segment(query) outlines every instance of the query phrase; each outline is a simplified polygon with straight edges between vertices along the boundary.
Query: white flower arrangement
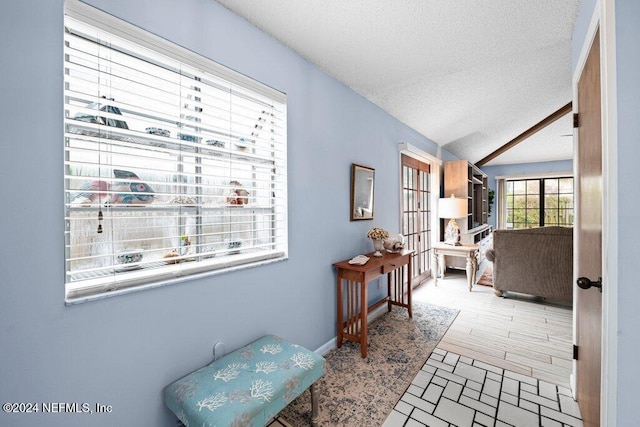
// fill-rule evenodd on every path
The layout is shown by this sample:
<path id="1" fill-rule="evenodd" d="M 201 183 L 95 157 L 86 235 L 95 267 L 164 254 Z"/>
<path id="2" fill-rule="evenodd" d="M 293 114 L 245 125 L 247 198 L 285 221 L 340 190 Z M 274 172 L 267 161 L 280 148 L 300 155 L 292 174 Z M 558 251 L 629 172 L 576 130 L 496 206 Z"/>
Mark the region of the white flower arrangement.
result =
<path id="1" fill-rule="evenodd" d="M 379 240 L 383 240 L 388 238 L 389 237 L 389 233 L 385 230 L 381 228 L 377 227 L 373 227 L 367 234 L 367 237 L 372 239 Z"/>

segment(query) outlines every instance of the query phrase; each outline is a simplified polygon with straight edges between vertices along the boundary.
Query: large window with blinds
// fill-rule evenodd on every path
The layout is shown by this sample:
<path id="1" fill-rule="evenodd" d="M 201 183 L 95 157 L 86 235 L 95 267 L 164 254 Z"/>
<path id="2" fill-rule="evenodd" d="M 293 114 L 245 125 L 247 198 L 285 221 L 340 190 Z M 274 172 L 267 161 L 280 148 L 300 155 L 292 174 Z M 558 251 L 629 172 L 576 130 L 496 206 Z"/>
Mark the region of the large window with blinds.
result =
<path id="1" fill-rule="evenodd" d="M 66 297 L 68 303 L 176 282 L 188 276 L 221 272 L 283 259 L 287 256 L 286 151 L 286 96 L 279 92 L 158 37 L 76 1 L 67 1 L 65 5 L 64 66 L 65 235 Z"/>

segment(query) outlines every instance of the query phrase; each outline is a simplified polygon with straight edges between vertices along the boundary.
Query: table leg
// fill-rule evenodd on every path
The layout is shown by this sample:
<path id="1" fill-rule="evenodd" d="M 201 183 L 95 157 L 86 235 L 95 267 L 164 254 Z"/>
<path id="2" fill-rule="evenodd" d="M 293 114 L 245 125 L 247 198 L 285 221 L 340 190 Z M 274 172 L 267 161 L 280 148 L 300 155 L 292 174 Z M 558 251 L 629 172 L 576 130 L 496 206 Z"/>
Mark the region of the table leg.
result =
<path id="1" fill-rule="evenodd" d="M 388 312 L 391 312 L 392 308 L 393 295 L 392 292 L 392 277 L 391 273 L 387 273 L 387 285 L 388 290 L 387 297 L 388 298 L 387 303 Z"/>
<path id="2" fill-rule="evenodd" d="M 409 318 L 412 318 L 412 265 L 413 255 L 409 255 L 408 270 L 408 278 L 407 276 L 408 289 L 407 293 L 408 297 L 408 308 L 407 306 Z"/>
<path id="3" fill-rule="evenodd" d="M 473 263 L 471 254 L 467 254 L 466 261 L 466 276 L 467 278 L 469 291 L 472 291 L 473 278 L 475 275 L 473 272 L 473 267 L 474 261 Z"/>
<path id="4" fill-rule="evenodd" d="M 436 286 L 438 286 L 438 281 L 441 277 L 440 274 L 440 270 L 443 263 L 444 265 L 444 256 L 438 254 L 434 248 L 433 253 L 433 261 L 435 262 L 436 266 L 435 270 L 436 272 L 436 276 L 433 281 Z"/>
<path id="5" fill-rule="evenodd" d="M 367 354 L 368 339 L 368 329 L 367 320 L 368 312 L 367 289 L 367 284 L 363 281 L 361 284 L 361 329 L 360 334 L 361 356 L 362 358 L 366 358 Z"/>
<path id="6" fill-rule="evenodd" d="M 476 278 L 478 267 L 478 260 L 477 253 L 475 253 L 472 258 L 472 285 L 476 283 Z"/>
<path id="7" fill-rule="evenodd" d="M 338 275 L 337 282 L 337 347 L 340 348 L 343 342 L 343 313 L 342 290 L 342 279 L 339 273 Z"/>

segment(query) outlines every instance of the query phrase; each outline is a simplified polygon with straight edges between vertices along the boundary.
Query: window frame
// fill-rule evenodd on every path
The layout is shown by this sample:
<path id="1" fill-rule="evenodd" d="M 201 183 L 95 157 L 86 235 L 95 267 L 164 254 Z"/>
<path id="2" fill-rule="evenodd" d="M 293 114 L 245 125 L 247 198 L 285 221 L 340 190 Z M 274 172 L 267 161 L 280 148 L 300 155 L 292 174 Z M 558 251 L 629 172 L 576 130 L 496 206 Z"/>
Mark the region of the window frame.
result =
<path id="1" fill-rule="evenodd" d="M 286 134 L 287 102 L 285 94 L 184 48 L 77 0 L 66 0 L 64 5 L 66 26 L 66 16 L 149 49 L 192 67 L 203 70 L 236 86 L 275 100 L 282 108 L 283 132 L 280 158 L 274 163 L 273 170 L 277 169 L 280 180 L 272 185 L 274 197 L 277 198 L 278 206 L 271 209 L 271 214 L 274 218 L 277 210 L 279 226 L 274 232 L 279 234 L 272 238 L 277 249 L 264 254 L 236 253 L 230 252 L 229 256 L 216 260 L 205 260 L 201 256 L 193 263 L 181 263 L 133 273 L 114 274 L 112 280 L 80 281 L 75 283 L 71 280 L 68 248 L 71 248 L 67 231 L 65 245 L 65 303 L 69 305 L 116 295 L 173 284 L 202 277 L 235 271 L 288 259 L 287 174 L 287 138 Z M 71 212 L 68 196 L 71 191 L 67 172 L 67 148 L 65 148 L 65 221 L 67 222 Z M 110 111 L 103 115 L 109 119 Z"/>
<path id="2" fill-rule="evenodd" d="M 571 194 L 574 199 L 573 207 L 570 210 L 575 213 L 575 181 L 572 173 L 552 173 L 554 174 L 534 175 L 504 176 L 495 177 L 498 183 L 499 205 L 498 228 L 505 229 L 516 229 L 513 227 L 514 221 L 508 222 L 509 216 L 508 196 L 507 187 L 508 183 L 523 182 L 526 189 L 524 193 L 518 193 L 514 195 L 524 197 L 526 206 L 529 196 L 536 196 L 537 206 L 535 209 L 538 220 L 537 224 L 530 224 L 525 220 L 525 227 L 523 228 L 531 228 L 530 225 L 535 227 L 556 226 L 572 227 L 574 223 L 562 223 L 546 224 L 546 211 L 553 208 L 547 208 L 546 203 L 547 196 L 545 182 L 549 180 L 554 180 L 571 179 L 573 184 L 573 190 Z M 538 192 L 529 192 L 527 182 L 538 182 Z M 560 193 L 558 188 L 558 192 L 551 193 L 555 196 L 568 193 Z M 525 219 L 528 219 L 528 215 L 525 213 Z M 575 222 L 575 216 L 571 216 Z M 529 209 L 525 207 L 520 209 Z"/>

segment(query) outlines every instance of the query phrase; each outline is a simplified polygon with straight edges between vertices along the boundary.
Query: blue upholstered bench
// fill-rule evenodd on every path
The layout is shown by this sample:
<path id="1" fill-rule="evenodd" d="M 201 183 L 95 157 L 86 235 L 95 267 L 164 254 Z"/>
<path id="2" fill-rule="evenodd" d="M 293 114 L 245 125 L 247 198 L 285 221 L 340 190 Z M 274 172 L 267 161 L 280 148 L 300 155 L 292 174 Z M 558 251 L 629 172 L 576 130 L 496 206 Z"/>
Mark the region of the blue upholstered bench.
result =
<path id="1" fill-rule="evenodd" d="M 269 335 L 233 352 L 214 362 L 189 374 L 166 387 L 164 391 L 165 403 L 184 425 L 191 426 L 264 426 L 296 397 L 310 386 L 312 405 L 312 425 L 317 426 L 318 405 L 315 383 L 324 373 L 324 358 L 298 345 L 291 344 L 276 336 Z"/>

